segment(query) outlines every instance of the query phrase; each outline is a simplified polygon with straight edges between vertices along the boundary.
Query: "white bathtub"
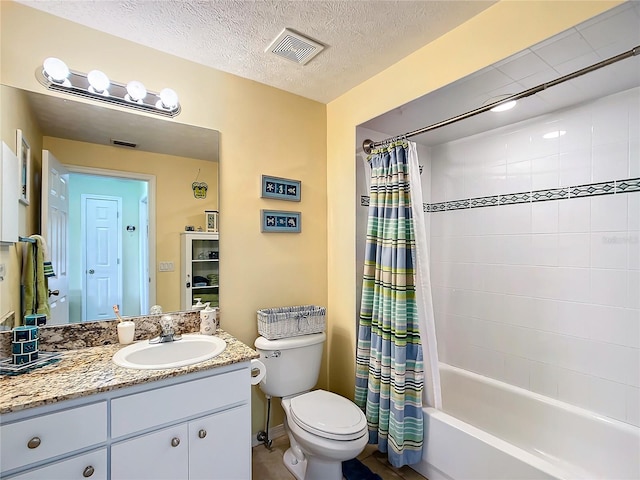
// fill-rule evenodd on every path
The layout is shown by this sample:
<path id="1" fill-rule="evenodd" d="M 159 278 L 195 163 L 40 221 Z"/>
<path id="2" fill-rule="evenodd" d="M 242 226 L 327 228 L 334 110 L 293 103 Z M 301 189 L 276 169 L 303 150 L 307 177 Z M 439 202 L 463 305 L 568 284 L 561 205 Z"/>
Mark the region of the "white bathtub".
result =
<path id="1" fill-rule="evenodd" d="M 440 364 L 444 412 L 425 407 L 425 443 L 422 463 L 411 467 L 431 480 L 468 479 L 499 480 L 542 479 L 600 479 L 615 480 L 640 478 L 640 429 L 625 423 L 603 417 L 582 409 L 445 364 Z"/>

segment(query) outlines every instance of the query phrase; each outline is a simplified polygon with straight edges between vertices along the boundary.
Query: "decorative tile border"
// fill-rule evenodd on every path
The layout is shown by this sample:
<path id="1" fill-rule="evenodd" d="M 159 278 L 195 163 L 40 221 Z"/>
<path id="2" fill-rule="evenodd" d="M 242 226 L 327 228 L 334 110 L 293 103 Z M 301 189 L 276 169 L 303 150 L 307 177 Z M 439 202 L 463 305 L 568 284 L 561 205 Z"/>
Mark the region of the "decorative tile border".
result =
<path id="1" fill-rule="evenodd" d="M 501 195 L 456 200 L 431 204 L 423 203 L 423 212 L 435 212 L 492 206 L 539 202 L 543 201 L 556 200 L 636 192 L 640 192 L 640 178 L 632 178 L 606 182 L 580 185 L 574 186 Z M 361 206 L 369 206 L 369 196 L 361 196 Z"/>

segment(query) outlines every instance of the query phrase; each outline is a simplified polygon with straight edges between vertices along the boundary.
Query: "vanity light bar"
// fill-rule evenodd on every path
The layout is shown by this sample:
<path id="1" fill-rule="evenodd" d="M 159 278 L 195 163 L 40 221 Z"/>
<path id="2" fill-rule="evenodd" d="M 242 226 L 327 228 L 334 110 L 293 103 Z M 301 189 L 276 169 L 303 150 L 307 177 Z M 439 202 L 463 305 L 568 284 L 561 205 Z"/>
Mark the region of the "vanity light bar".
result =
<path id="1" fill-rule="evenodd" d="M 50 56 L 36 71 L 36 77 L 41 84 L 50 90 L 78 96 L 169 117 L 175 117 L 180 113 L 181 109 L 177 94 L 171 88 L 166 88 L 159 92 L 148 91 L 140 81 L 132 81 L 125 85 L 111 80 L 102 72 L 98 70 L 93 70 L 88 74 L 71 70 L 59 59 Z"/>

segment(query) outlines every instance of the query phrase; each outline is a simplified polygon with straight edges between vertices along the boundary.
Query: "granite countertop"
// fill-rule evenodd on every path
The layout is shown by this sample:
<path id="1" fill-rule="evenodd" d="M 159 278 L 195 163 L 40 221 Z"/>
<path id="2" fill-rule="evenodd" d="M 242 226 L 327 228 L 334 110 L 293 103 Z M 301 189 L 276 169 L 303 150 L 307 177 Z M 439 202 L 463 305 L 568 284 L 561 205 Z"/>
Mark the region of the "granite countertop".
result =
<path id="1" fill-rule="evenodd" d="M 125 346 L 117 344 L 112 344 L 65 351 L 59 361 L 19 375 L 7 376 L 0 376 L 0 414 L 4 414 L 117 389 L 210 369 L 250 360 L 259 357 L 258 353 L 226 332 L 219 330 L 216 335 L 228 342 L 223 353 L 212 359 L 189 366 L 158 370 L 139 370 L 120 367 L 111 361 L 113 354 Z"/>

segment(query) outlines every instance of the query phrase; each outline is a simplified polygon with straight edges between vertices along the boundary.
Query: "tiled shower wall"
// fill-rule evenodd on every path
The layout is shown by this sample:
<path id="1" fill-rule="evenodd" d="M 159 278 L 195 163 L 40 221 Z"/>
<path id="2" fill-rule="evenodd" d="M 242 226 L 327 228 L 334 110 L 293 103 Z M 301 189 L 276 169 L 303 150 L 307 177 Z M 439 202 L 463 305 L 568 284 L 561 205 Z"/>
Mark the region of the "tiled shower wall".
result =
<path id="1" fill-rule="evenodd" d="M 430 148 L 431 178 L 430 218 L 431 271 L 440 360 L 466 369 L 636 425 L 640 425 L 640 168 L 640 89 L 634 89 L 569 110 Z M 553 140 L 541 138 L 548 131 L 567 132 Z"/>

